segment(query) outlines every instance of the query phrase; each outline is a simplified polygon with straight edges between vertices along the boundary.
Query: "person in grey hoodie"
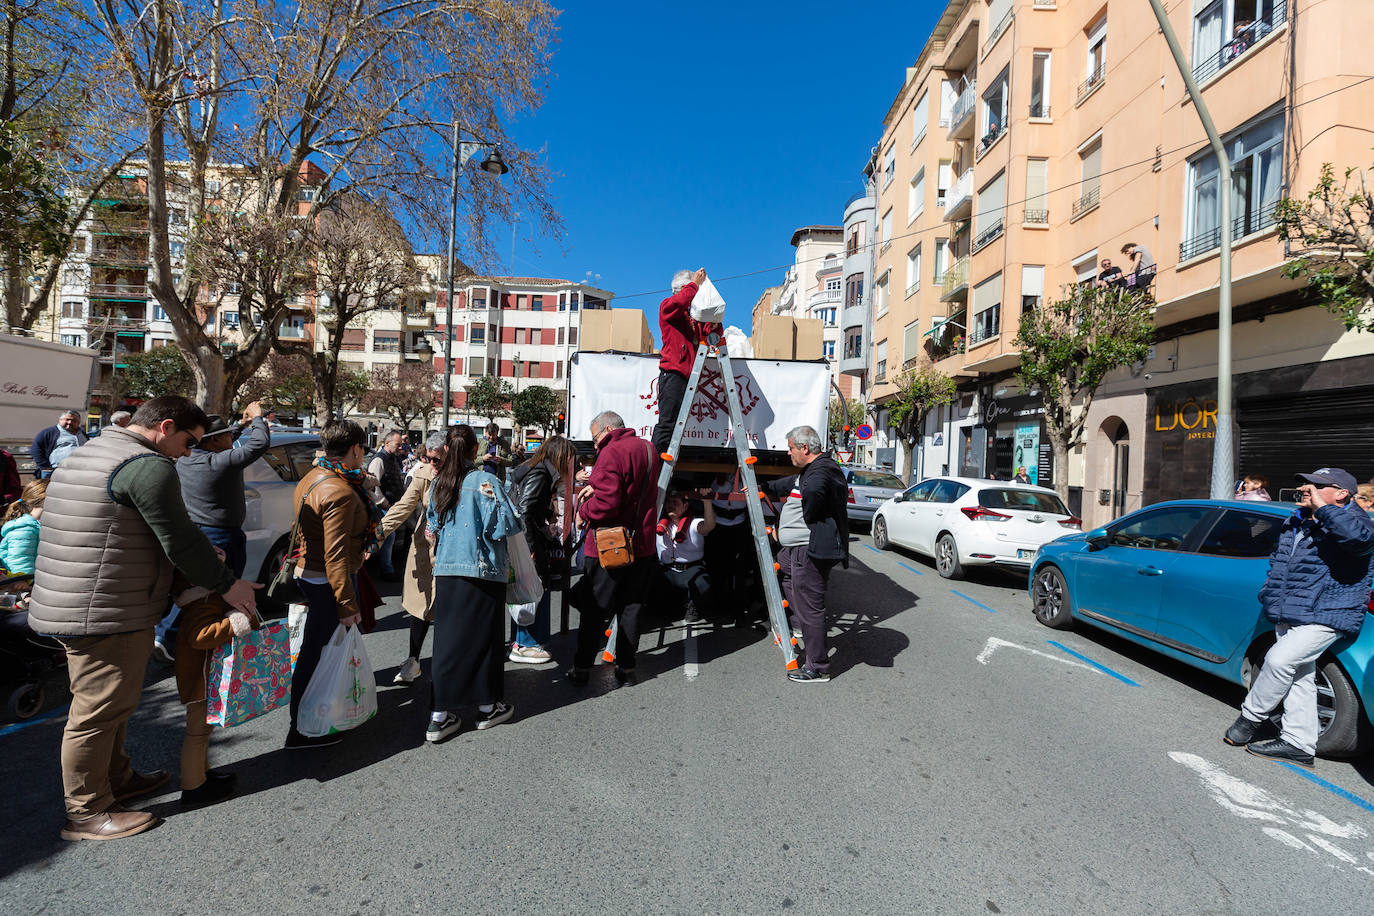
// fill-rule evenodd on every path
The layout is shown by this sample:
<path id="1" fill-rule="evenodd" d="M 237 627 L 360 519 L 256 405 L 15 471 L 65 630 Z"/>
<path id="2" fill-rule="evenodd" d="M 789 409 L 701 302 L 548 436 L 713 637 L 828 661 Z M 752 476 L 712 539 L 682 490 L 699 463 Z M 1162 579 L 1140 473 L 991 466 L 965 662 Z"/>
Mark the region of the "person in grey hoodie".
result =
<path id="1" fill-rule="evenodd" d="M 260 404 L 255 401 L 245 409 L 240 423 L 215 423 L 188 455 L 176 462 L 183 498 L 189 517 L 224 554 L 226 564 L 237 577 L 243 577 L 246 562 L 246 537 L 242 527 L 246 516 L 243 469 L 263 455 L 271 444 L 270 432 Z M 173 662 L 174 628 L 180 609 L 174 604 L 169 612 L 157 626 L 153 654 L 165 663 Z M 242 430 L 240 447 L 234 447 L 236 435 Z"/>

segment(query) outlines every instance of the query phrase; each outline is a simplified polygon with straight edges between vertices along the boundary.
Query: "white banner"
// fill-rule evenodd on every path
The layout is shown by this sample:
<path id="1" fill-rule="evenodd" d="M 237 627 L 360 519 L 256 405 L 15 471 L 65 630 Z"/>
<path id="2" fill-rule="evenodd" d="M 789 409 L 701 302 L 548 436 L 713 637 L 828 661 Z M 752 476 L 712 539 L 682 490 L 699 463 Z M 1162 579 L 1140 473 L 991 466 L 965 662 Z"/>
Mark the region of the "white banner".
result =
<path id="1" fill-rule="evenodd" d="M 81 413 L 83 428 L 98 354 L 94 350 L 6 335 L 0 338 L 0 439 L 30 438 L 43 428 L 55 424 L 62 410 L 73 409 Z"/>
<path id="2" fill-rule="evenodd" d="M 811 425 L 824 439 L 827 435 L 830 388 L 830 366 L 824 362 L 804 362 L 757 359 L 731 359 L 745 427 L 752 449 L 786 451 L 786 432 L 799 425 Z M 648 438 L 658 419 L 658 390 L 659 361 L 658 356 L 577 352 L 570 363 L 567 434 L 572 440 L 587 441 L 590 421 L 603 410 L 615 410 L 640 437 Z M 685 446 L 732 448 L 728 407 L 717 359 L 707 360 L 682 442 Z"/>

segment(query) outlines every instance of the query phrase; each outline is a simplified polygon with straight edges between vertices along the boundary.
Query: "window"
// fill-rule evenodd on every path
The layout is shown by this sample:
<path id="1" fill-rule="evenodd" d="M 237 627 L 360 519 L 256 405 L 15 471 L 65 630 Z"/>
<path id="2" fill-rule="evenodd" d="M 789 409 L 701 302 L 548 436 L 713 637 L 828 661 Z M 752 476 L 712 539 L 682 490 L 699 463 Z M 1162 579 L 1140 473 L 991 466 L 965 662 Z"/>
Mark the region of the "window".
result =
<path id="1" fill-rule="evenodd" d="M 1128 524 L 1108 529 L 1109 545 L 1117 547 L 1177 551 L 1182 549 L 1198 522 L 1213 510 L 1208 506 L 1178 506 L 1164 508 L 1137 516 Z"/>
<path id="2" fill-rule="evenodd" d="M 556 333 L 556 344 L 562 346 L 565 342 L 565 328 L 559 327 Z"/>
<path id="3" fill-rule="evenodd" d="M 979 491 L 977 495 L 978 503 L 982 507 L 995 510 L 1008 509 L 1035 512 L 1056 516 L 1070 516 L 1071 514 L 1058 496 L 1051 493 L 1043 493 L 1032 490 L 987 488 Z"/>
<path id="4" fill-rule="evenodd" d="M 922 260 L 922 249 L 919 243 L 907 254 L 907 297 L 920 288 Z"/>
<path id="5" fill-rule="evenodd" d="M 935 503 L 951 503 L 960 498 L 969 490 L 969 486 L 950 480 L 939 480 L 935 482 L 935 486 L 929 497 L 928 501 Z"/>
<path id="6" fill-rule="evenodd" d="M 168 213 L 168 221 L 169 225 L 186 226 L 187 218 L 186 210 L 179 208 L 169 208 Z"/>
<path id="7" fill-rule="evenodd" d="M 987 244 L 1001 234 L 1004 222 L 1003 211 L 1005 200 L 1005 172 L 1002 172 L 979 191 L 974 219 L 975 238 L 973 247 L 975 251 Z"/>
<path id="8" fill-rule="evenodd" d="M 303 202 L 313 202 L 318 197 L 318 188 L 310 187 L 300 187 L 297 193 L 297 200 Z"/>
<path id="9" fill-rule="evenodd" d="M 218 195 L 221 189 L 221 182 L 218 180 L 209 180 L 207 179 L 205 183 L 205 188 L 207 196 L 211 196 Z"/>
<path id="10" fill-rule="evenodd" d="M 883 176 L 883 190 L 893 181 L 895 175 L 895 146 L 890 146 L 886 152 L 884 157 Z"/>
<path id="11" fill-rule="evenodd" d="M 568 342 L 570 346 L 576 346 L 578 341 L 578 328 L 570 328 L 568 332 Z"/>
<path id="12" fill-rule="evenodd" d="M 374 352 L 390 353 L 398 353 L 400 350 L 400 337 L 398 332 L 374 332 L 373 339 L 373 348 Z"/>
<path id="13" fill-rule="evenodd" d="M 1005 69 L 992 83 L 982 96 L 981 119 L 982 134 L 978 149 L 980 155 L 990 147 L 1007 129 L 1007 121 L 1009 96 L 1007 72 Z"/>
<path id="14" fill-rule="evenodd" d="M 1002 289 L 1002 276 L 998 274 L 974 287 L 972 308 L 973 312 L 968 331 L 970 344 L 977 344 L 1000 334 L 1000 304 Z"/>
<path id="15" fill-rule="evenodd" d="M 912 222 L 923 212 L 925 199 L 925 171 L 923 166 L 911 180 L 909 187 L 908 212 L 908 223 Z"/>
<path id="16" fill-rule="evenodd" d="M 947 239 L 937 239 L 935 242 L 934 257 L 934 269 L 933 278 L 936 283 L 941 282 L 942 277 L 949 267 L 949 243 Z"/>
<path id="17" fill-rule="evenodd" d="M 540 378 L 541 368 L 541 363 L 538 361 L 531 361 L 524 364 L 524 377 L 529 378 Z"/>
<path id="18" fill-rule="evenodd" d="M 469 342 L 476 344 L 485 344 L 486 340 L 486 329 L 484 324 L 472 324 L 469 329 Z"/>
<path id="19" fill-rule="evenodd" d="M 60 338 L 63 344 L 74 347 L 81 347 L 84 345 L 84 341 L 81 335 L 63 334 Z"/>
<path id="20" fill-rule="evenodd" d="M 80 300 L 63 300 L 61 307 L 61 318 L 80 318 L 84 317 L 84 303 Z"/>
<path id="21" fill-rule="evenodd" d="M 1079 286 L 1096 282 L 1098 249 L 1094 249 L 1074 259 L 1073 264 L 1076 276 L 1076 281 Z"/>
<path id="22" fill-rule="evenodd" d="M 555 378 L 559 379 L 563 378 L 563 369 L 564 365 L 563 361 L 560 360 L 555 363 Z"/>
<path id="23" fill-rule="evenodd" d="M 855 274 L 848 278 L 845 283 L 845 289 L 844 308 L 847 309 L 857 307 L 862 304 L 863 294 L 863 274 Z"/>
<path id="24" fill-rule="evenodd" d="M 890 288 L 889 290 L 889 282 L 890 272 L 884 272 L 875 285 L 876 298 L 875 307 L 875 314 L 880 317 L 888 312 Z"/>
<path id="25" fill-rule="evenodd" d="M 480 356 L 468 358 L 468 375 L 473 378 L 480 377 L 486 374 L 485 369 L 485 358 Z"/>
<path id="26" fill-rule="evenodd" d="M 1203 81 L 1226 67 L 1259 41 L 1283 24 L 1287 13 L 1285 0 L 1213 0 L 1195 14 L 1193 41 L 1193 74 L 1196 81 Z"/>
<path id="27" fill-rule="evenodd" d="M 1077 217 L 1095 208 L 1100 202 L 1102 162 L 1102 143 L 1100 137 L 1089 143 L 1080 153 L 1081 175 L 1079 197 L 1073 207 L 1073 217 Z"/>
<path id="28" fill-rule="evenodd" d="M 954 82 L 949 80 L 942 80 L 940 86 L 940 114 L 939 127 L 948 128 L 951 122 L 953 110 L 959 94 Z"/>
<path id="29" fill-rule="evenodd" d="M 223 315 L 222 323 L 225 328 L 238 328 L 240 323 L 239 318 L 239 313 L 236 311 L 225 311 Z"/>
<path id="30" fill-rule="evenodd" d="M 167 321 L 168 319 L 167 313 L 163 307 L 159 305 L 154 305 L 152 311 L 152 320 L 159 321 Z"/>
<path id="31" fill-rule="evenodd" d="M 1038 308 L 1042 305 L 1044 292 L 1044 266 L 1024 265 L 1022 271 L 1021 291 L 1022 313 Z"/>
<path id="32" fill-rule="evenodd" d="M 529 297 L 525 295 L 516 295 L 516 310 L 527 310 L 529 306 L 528 303 Z"/>
<path id="33" fill-rule="evenodd" d="M 1086 65 L 1086 77 L 1087 91 L 1093 89 L 1102 79 L 1105 74 L 1106 61 L 1105 56 L 1105 43 L 1107 24 L 1107 19 L 1105 15 L 1088 30 L 1088 49 Z"/>
<path id="34" fill-rule="evenodd" d="M 825 290 L 828 292 L 837 292 L 841 290 L 842 280 L 837 276 L 835 277 L 827 278 L 825 282 Z"/>
<path id="35" fill-rule="evenodd" d="M 880 382 L 885 380 L 887 372 L 887 341 L 884 340 L 877 343 L 876 347 L 875 362 L 875 380 Z"/>
<path id="36" fill-rule="evenodd" d="M 937 486 L 942 481 L 936 480 L 929 480 L 921 483 L 911 488 L 904 493 L 902 497 L 902 501 L 907 502 L 929 502 Z"/>
<path id="37" fill-rule="evenodd" d="M 1200 553 L 1223 557 L 1256 559 L 1269 557 L 1276 547 L 1285 518 L 1261 513 L 1227 510 L 1207 534 L 1198 548 Z"/>
<path id="38" fill-rule="evenodd" d="M 846 256 L 853 256 L 857 254 L 862 244 L 862 232 L 863 224 L 857 224 L 851 227 L 846 245 Z"/>
<path id="39" fill-rule="evenodd" d="M 533 296 L 531 299 L 531 309 L 536 312 L 544 310 L 543 302 L 545 297 L 539 296 Z"/>
<path id="40" fill-rule="evenodd" d="M 1034 51 L 1032 63 L 1031 98 L 1029 116 L 1033 118 L 1050 118 L 1050 105 L 1051 53 L 1047 51 Z"/>
<path id="41" fill-rule="evenodd" d="M 863 335 L 862 330 L 854 330 L 847 333 L 844 350 L 844 359 L 849 360 L 858 359 L 862 358 L 863 350 Z"/>
<path id="42" fill-rule="evenodd" d="M 905 366 L 914 365 L 920 353 L 919 319 L 908 323 L 903 330 L 903 347 L 902 354 Z"/>
<path id="43" fill-rule="evenodd" d="M 892 210 L 890 207 L 884 214 L 881 221 L 880 234 L 880 251 L 885 250 L 891 243 L 893 237 L 892 220 Z"/>
<path id="44" fill-rule="evenodd" d="M 1048 184 L 1048 160 L 1043 158 L 1028 158 L 1027 162 L 1026 181 L 1026 198 L 1024 214 L 1024 223 L 1030 225 L 1047 225 L 1049 221 L 1047 206 Z"/>
<path id="45" fill-rule="evenodd" d="M 815 309 L 815 317 L 821 320 L 825 327 L 837 327 L 837 309 L 833 307 L 828 308 Z"/>
<path id="46" fill-rule="evenodd" d="M 923 92 L 913 109 L 913 131 L 912 148 L 916 147 L 926 135 L 929 117 L 928 92 Z"/>
<path id="47" fill-rule="evenodd" d="M 301 316 L 290 316 L 283 320 L 279 330 L 279 336 L 283 338 L 296 339 L 302 339 L 305 335 L 305 319 Z"/>
<path id="48" fill-rule="evenodd" d="M 1281 193 L 1282 147 L 1284 121 L 1282 113 L 1262 120 L 1225 142 L 1231 162 L 1233 185 L 1231 205 L 1232 233 L 1236 239 L 1274 226 L 1274 211 Z M 1180 259 L 1195 257 L 1220 245 L 1219 169 L 1215 156 L 1210 152 L 1190 162 L 1188 206 L 1185 220 L 1185 239 L 1180 248 Z"/>
<path id="49" fill-rule="evenodd" d="M 831 340 L 823 341 L 823 354 L 826 359 L 834 360 L 835 356 L 836 346 L 836 341 Z"/>
<path id="50" fill-rule="evenodd" d="M 169 241 L 169 253 L 171 258 L 176 259 L 180 259 L 184 257 L 185 251 L 185 243 L 178 241 Z"/>
<path id="51" fill-rule="evenodd" d="M 946 201 L 947 193 L 953 182 L 953 174 L 950 160 L 940 160 L 938 164 L 937 177 L 937 206 L 944 208 Z"/>

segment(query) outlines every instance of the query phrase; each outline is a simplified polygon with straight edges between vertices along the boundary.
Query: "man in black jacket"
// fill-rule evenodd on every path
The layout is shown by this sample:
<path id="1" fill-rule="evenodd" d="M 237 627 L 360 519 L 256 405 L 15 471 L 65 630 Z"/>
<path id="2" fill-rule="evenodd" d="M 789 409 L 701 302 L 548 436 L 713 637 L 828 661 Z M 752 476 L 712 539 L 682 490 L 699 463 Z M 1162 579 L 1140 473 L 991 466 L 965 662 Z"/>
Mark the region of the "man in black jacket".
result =
<path id="1" fill-rule="evenodd" d="M 799 474 L 764 485 L 774 497 L 787 498 L 780 511 L 776 530 L 781 549 L 778 558 L 781 569 L 783 591 L 791 617 L 795 618 L 802 634 L 807 664 L 788 674 L 790 680 L 800 683 L 822 683 L 830 681 L 827 644 L 826 595 L 830 573 L 837 562 L 847 567 L 849 558 L 847 487 L 842 471 L 832 458 L 823 453 L 821 436 L 810 426 L 798 426 L 787 434 L 788 453 Z"/>

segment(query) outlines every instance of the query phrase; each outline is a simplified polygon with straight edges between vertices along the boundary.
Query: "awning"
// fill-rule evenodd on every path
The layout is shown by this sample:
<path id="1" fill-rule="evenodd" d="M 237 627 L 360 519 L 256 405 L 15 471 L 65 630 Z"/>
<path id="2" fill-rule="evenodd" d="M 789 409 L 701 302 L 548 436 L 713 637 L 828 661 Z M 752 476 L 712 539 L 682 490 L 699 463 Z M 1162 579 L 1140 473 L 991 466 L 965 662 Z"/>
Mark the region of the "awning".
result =
<path id="1" fill-rule="evenodd" d="M 937 319 L 931 328 L 922 335 L 923 337 L 930 336 L 941 331 L 947 324 L 951 324 L 963 331 L 964 325 L 954 321 L 952 317 L 942 319 Z"/>

